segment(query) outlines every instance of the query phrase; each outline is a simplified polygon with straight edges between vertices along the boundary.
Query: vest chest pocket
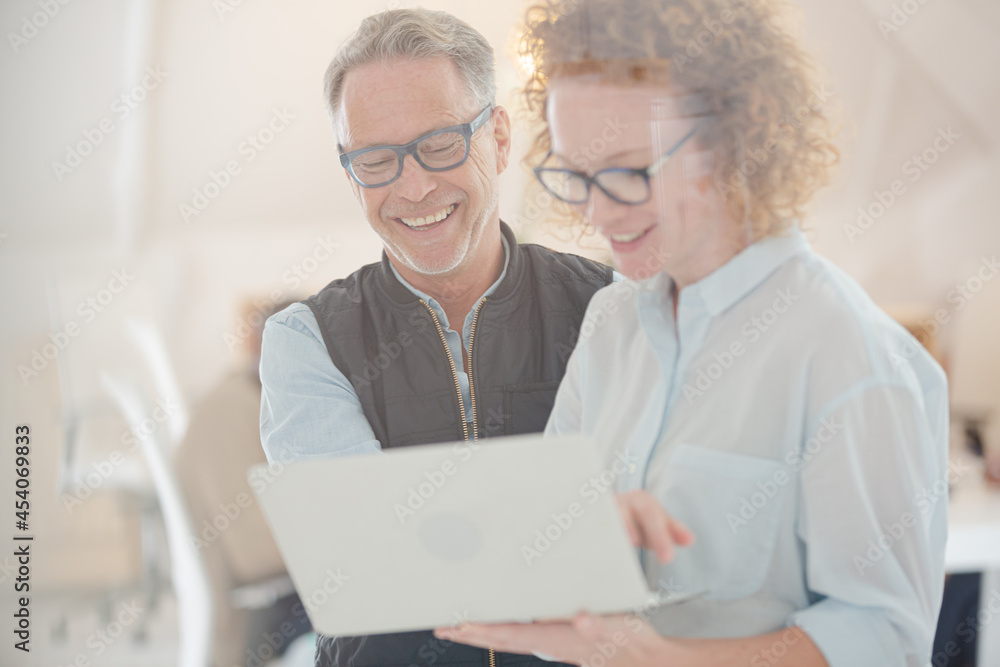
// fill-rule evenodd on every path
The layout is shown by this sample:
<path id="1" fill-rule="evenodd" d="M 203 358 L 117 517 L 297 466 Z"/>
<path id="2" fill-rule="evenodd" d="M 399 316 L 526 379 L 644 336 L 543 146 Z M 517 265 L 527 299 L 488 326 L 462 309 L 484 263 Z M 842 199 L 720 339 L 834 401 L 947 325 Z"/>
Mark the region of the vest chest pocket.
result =
<path id="1" fill-rule="evenodd" d="M 684 522 L 695 533 L 696 543 L 691 547 L 677 550 L 675 561 L 659 569 L 659 578 L 688 591 L 707 591 L 706 599 L 729 600 L 747 597 L 760 590 L 769 571 L 781 523 L 782 507 L 793 479 L 788 467 L 778 460 L 730 453 L 687 444 L 678 444 L 650 490 L 671 514 Z"/>
<path id="2" fill-rule="evenodd" d="M 503 435 L 510 435 L 543 432 L 553 407 L 556 393 L 559 385 L 559 381 L 551 381 L 516 385 L 504 385 L 503 390 Z M 487 424 L 485 428 L 489 429 L 491 425 Z"/>

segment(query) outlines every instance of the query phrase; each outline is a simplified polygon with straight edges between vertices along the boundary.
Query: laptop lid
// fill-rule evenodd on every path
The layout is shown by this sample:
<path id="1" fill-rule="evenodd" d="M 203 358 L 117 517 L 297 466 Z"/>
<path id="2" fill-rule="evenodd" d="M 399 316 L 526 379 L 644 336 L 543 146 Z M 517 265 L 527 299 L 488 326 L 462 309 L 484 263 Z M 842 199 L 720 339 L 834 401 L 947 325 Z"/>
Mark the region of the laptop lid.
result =
<path id="1" fill-rule="evenodd" d="M 251 468 L 248 475 L 314 629 L 329 636 L 357 635 L 420 630 L 467 621 L 504 622 L 570 617 L 583 608 L 596 613 L 624 612 L 646 606 L 651 596 L 613 497 L 614 484 L 602 485 L 600 465 L 591 441 L 581 437 L 518 436 L 506 438 L 392 449 L 379 454 Z"/>

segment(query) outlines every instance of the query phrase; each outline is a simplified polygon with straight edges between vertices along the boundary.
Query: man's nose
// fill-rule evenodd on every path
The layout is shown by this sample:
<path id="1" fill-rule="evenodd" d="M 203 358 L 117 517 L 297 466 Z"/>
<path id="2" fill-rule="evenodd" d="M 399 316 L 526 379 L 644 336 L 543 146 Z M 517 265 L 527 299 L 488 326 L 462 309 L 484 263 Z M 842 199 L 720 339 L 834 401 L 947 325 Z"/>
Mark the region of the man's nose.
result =
<path id="1" fill-rule="evenodd" d="M 421 201 L 438 186 L 433 175 L 416 162 L 412 155 L 406 155 L 403 159 L 403 168 L 399 178 L 394 184 L 397 195 L 410 201 L 417 202 Z"/>

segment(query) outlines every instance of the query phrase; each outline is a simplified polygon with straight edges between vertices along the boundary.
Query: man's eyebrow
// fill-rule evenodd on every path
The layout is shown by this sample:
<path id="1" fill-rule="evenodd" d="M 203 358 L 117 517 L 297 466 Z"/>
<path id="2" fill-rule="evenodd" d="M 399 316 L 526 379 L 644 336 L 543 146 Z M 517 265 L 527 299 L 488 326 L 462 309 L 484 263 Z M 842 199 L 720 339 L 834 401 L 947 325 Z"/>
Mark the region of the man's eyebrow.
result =
<path id="1" fill-rule="evenodd" d="M 344 150 L 343 146 L 338 144 L 341 153 L 351 152 L 381 146 L 392 146 L 396 147 L 405 145 L 424 137 L 429 134 L 442 130 L 459 127 L 464 124 L 460 123 L 456 123 L 452 125 L 448 125 L 425 131 L 404 144 L 393 144 L 373 142 L 364 145 L 349 151 Z"/>
<path id="2" fill-rule="evenodd" d="M 372 142 L 359 147 L 353 148 L 350 150 L 346 150 L 342 145 L 338 143 L 338 147 L 341 153 L 348 153 L 360 150 L 362 150 L 379 146 L 397 146 L 401 144 L 394 144 L 376 143 Z"/>

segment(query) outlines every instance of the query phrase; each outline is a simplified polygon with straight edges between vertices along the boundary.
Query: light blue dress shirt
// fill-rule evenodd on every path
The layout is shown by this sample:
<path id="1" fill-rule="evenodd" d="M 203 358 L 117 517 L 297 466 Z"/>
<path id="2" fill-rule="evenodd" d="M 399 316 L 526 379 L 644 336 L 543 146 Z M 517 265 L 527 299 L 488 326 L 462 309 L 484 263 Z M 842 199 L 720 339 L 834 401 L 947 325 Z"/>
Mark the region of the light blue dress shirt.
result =
<path id="1" fill-rule="evenodd" d="M 269 462 L 288 462 L 379 452 L 382 448 L 365 416 L 359 398 L 350 382 L 331 360 L 316 319 L 310 308 L 303 303 L 295 303 L 269 318 L 265 324 L 261 353 L 260 372 L 262 390 L 260 424 L 262 445 Z M 435 312 L 441 324 L 452 358 L 460 361 L 468 347 L 476 306 L 495 291 L 506 275 L 510 251 L 506 238 L 501 235 L 505 256 L 503 269 L 499 277 L 483 294 L 466 316 L 461 336 L 452 329 L 443 308 L 434 298 L 410 285 L 390 263 L 394 275 L 405 287 L 428 304 Z M 457 363 L 455 367 L 465 406 L 471 405 L 469 381 L 463 364 Z M 472 422 L 471 411 L 466 417 Z"/>
<path id="2" fill-rule="evenodd" d="M 591 301 L 545 434 L 590 434 L 608 471 L 618 455 L 631 462 L 616 480 L 618 492 L 644 488 L 694 531 L 697 541 L 665 566 L 651 557 L 642 559 L 649 586 L 670 593 L 704 593 L 702 598 L 650 612 L 650 622 L 666 637 L 733 637 L 766 634 L 794 624 L 806 631 L 833 667 L 911 667 L 928 665 L 943 590 L 948 478 L 947 453 L 948 408 L 946 379 L 940 367 L 910 334 L 881 311 L 852 279 L 814 253 L 797 229 L 787 235 L 759 241 L 702 280 L 681 290 L 675 319 L 671 280 L 662 274 L 642 283 L 627 282 L 604 287 Z M 752 665 L 771 664 L 763 654 Z"/>
<path id="3" fill-rule="evenodd" d="M 380 452 L 381 446 L 365 416 L 358 396 L 350 382 L 331 360 L 314 314 L 305 304 L 295 303 L 269 318 L 265 324 L 259 369 L 262 389 L 260 423 L 262 445 L 269 462 L 289 462 Z M 461 336 L 452 328 L 442 307 L 434 298 L 410 285 L 390 263 L 394 276 L 411 292 L 429 304 L 440 321 L 453 359 L 461 360 L 463 349 L 467 350 L 476 306 L 495 291 L 505 277 L 510 256 L 508 241 L 501 235 L 505 256 L 503 270 L 498 278 L 483 294 L 466 316 Z M 455 368 L 465 405 L 471 405 L 469 381 L 463 364 L 458 363 Z M 625 280 L 616 271 L 612 276 L 615 281 Z M 472 422 L 471 411 L 466 418 Z"/>

